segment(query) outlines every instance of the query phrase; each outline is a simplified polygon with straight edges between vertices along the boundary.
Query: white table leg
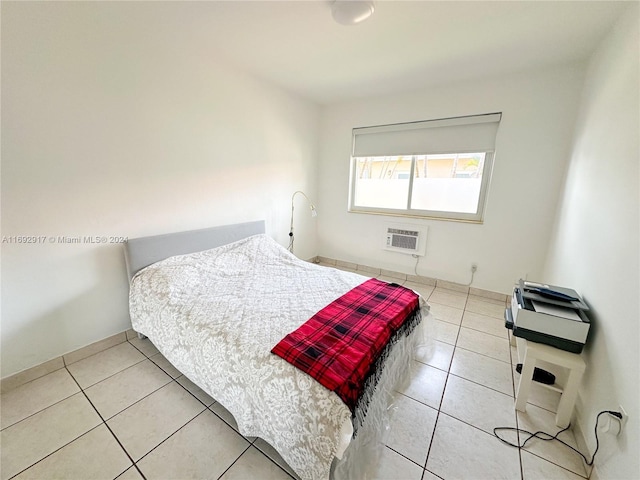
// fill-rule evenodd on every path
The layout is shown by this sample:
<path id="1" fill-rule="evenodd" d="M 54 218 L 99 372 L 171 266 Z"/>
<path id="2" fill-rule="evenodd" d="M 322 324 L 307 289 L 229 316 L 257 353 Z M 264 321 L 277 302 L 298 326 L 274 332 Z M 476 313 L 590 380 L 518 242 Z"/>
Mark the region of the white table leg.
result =
<path id="1" fill-rule="evenodd" d="M 571 368 L 565 387 L 564 387 L 558 407 L 556 417 L 556 425 L 561 428 L 567 427 L 570 423 L 573 410 L 577 396 L 580 383 L 584 370 L 573 368 Z"/>
<path id="2" fill-rule="evenodd" d="M 533 376 L 536 360 L 535 356 L 531 354 L 531 351 L 527 348 L 525 352 L 521 375 L 516 395 L 516 399 L 515 408 L 519 411 L 526 412 L 526 405 L 528 398 L 532 381 L 533 381 Z"/>

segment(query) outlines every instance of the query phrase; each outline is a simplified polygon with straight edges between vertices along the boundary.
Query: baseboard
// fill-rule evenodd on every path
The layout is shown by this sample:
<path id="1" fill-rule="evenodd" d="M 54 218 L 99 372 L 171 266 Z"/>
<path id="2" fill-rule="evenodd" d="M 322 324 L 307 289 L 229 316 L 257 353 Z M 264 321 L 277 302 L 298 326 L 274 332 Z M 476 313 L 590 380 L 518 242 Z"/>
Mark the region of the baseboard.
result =
<path id="1" fill-rule="evenodd" d="M 510 300 L 510 296 L 505 294 L 477 288 L 453 282 L 417 275 L 413 275 L 400 272 L 373 267 L 321 256 L 317 256 L 314 263 L 321 263 L 327 266 L 331 266 L 343 269 L 347 269 L 364 275 L 373 276 L 377 276 L 381 275 L 395 279 L 452 290 L 483 298 L 507 302 Z"/>
<path id="2" fill-rule="evenodd" d="M 0 392 L 3 394 L 18 387 L 43 376 L 65 367 L 65 366 L 76 362 L 126 341 L 134 334 L 133 330 L 128 330 L 98 341 L 37 365 L 4 378 L 0 380 Z"/>

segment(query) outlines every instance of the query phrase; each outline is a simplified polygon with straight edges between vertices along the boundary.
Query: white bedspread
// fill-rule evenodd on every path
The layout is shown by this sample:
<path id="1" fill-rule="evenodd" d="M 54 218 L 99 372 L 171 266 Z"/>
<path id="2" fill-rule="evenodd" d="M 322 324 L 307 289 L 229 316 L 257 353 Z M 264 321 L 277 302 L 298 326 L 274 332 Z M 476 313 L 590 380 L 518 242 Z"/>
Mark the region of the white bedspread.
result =
<path id="1" fill-rule="evenodd" d="M 328 479 L 332 459 L 344 450 L 344 437 L 351 434 L 351 413 L 338 396 L 270 351 L 278 341 L 332 301 L 369 278 L 356 274 L 323 267 L 299 260 L 266 235 L 257 235 L 228 245 L 203 252 L 169 258 L 145 268 L 133 278 L 130 290 L 130 313 L 134 330 L 148 336 L 164 356 L 185 375 L 219 402 L 233 414 L 243 435 L 261 437 L 271 444 L 302 479 Z"/>

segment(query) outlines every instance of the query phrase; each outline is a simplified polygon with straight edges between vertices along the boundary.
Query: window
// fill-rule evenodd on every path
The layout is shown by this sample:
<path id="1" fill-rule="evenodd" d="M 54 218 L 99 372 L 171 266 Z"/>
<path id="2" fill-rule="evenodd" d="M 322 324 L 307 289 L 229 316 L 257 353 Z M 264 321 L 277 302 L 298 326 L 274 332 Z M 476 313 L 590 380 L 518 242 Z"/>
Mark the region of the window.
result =
<path id="1" fill-rule="evenodd" d="M 492 167 L 497 129 L 501 117 L 500 113 L 430 121 L 360 128 L 353 129 L 353 146 L 350 189 L 349 211 L 354 212 L 414 216 L 481 222 Z"/>

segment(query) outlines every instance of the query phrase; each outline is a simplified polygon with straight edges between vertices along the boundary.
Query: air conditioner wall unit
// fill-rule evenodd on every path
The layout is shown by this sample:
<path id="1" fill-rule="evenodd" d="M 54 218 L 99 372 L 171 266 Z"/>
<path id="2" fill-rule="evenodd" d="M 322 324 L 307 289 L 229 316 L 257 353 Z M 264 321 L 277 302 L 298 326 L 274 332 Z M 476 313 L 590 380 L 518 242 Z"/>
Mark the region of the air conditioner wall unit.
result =
<path id="1" fill-rule="evenodd" d="M 413 225 L 394 225 L 386 227 L 383 249 L 390 251 L 413 255 L 424 256 L 426 249 L 426 236 L 428 228 L 425 226 L 418 227 Z"/>

